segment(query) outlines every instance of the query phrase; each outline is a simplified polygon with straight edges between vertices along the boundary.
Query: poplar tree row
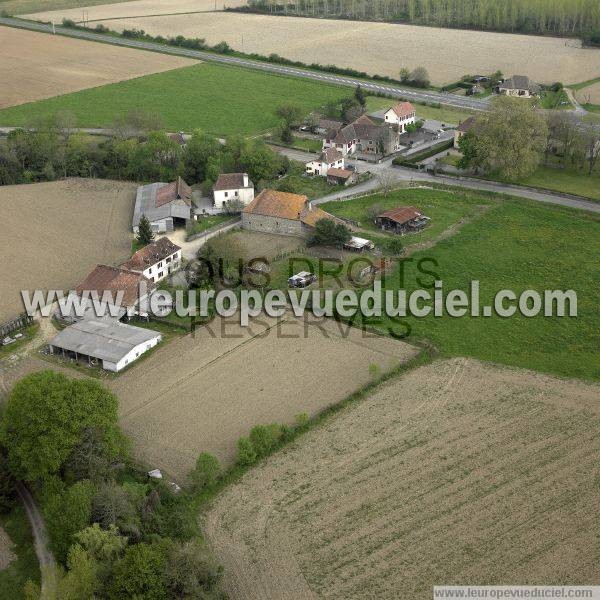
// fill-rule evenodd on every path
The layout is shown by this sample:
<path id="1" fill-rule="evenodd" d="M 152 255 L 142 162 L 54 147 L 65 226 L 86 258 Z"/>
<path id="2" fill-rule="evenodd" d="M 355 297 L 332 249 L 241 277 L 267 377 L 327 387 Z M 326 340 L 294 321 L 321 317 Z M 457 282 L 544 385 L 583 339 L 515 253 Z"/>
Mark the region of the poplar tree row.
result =
<path id="1" fill-rule="evenodd" d="M 596 0 L 249 0 L 249 9 L 284 14 L 341 18 L 401 21 L 427 25 L 529 33 L 572 35 L 588 34 L 600 30 L 600 2 Z"/>

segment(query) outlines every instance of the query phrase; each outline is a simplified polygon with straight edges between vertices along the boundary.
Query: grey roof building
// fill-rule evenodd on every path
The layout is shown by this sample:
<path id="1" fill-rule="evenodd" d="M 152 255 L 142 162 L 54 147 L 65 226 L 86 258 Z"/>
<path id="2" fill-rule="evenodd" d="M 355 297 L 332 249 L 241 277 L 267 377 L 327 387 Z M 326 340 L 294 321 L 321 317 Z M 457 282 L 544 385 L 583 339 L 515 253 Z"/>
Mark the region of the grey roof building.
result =
<path id="1" fill-rule="evenodd" d="M 101 361 L 104 369 L 117 372 L 136 360 L 139 356 L 159 343 L 162 337 L 159 332 L 152 330 L 128 325 L 109 318 L 83 320 L 64 329 L 48 343 L 52 354 L 61 352 L 77 360 L 84 359 L 90 362 Z"/>
<path id="2" fill-rule="evenodd" d="M 528 76 L 515 75 L 501 82 L 497 88 L 499 93 L 511 96 L 528 97 L 539 94 L 541 91 L 541 87 L 536 83 L 530 80 Z"/>
<path id="3" fill-rule="evenodd" d="M 185 221 L 189 220 L 192 215 L 192 192 L 190 187 L 179 177 L 176 181 L 167 184 L 161 182 L 140 186 L 137 190 L 132 226 L 134 232 L 137 233 L 140 220 L 143 214 L 147 217 L 151 224 L 154 231 L 159 232 L 172 231 L 176 225 L 185 225 Z"/>

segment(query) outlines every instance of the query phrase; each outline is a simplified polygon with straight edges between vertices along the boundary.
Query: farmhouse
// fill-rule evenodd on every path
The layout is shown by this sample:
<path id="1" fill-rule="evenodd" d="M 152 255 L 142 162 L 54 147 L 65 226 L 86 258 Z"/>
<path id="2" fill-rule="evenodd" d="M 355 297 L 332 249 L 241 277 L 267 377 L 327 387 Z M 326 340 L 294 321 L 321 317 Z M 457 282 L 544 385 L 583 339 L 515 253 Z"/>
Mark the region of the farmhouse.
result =
<path id="1" fill-rule="evenodd" d="M 307 236 L 318 220 L 325 218 L 336 219 L 324 211 L 312 205 L 306 196 L 266 189 L 262 191 L 242 212 L 242 228 L 247 230 L 282 235 Z"/>
<path id="2" fill-rule="evenodd" d="M 138 187 L 137 191 L 132 226 L 134 233 L 138 233 L 140 218 L 144 215 L 150 222 L 153 231 L 160 233 L 171 231 L 176 227 L 185 226 L 188 220 L 193 219 L 192 206 L 192 192 L 190 187 L 179 177 L 176 181 L 169 183 L 155 183 Z"/>
<path id="3" fill-rule="evenodd" d="M 121 267 L 140 274 L 152 282 L 156 282 L 160 281 L 179 268 L 181 263 L 181 248 L 172 242 L 167 237 L 163 237 L 158 240 L 151 243 L 134 253 L 130 259 L 121 265 Z"/>
<path id="4" fill-rule="evenodd" d="M 371 155 L 388 155 L 400 149 L 400 135 L 393 126 L 387 124 L 377 125 L 368 117 L 363 115 L 350 124 L 337 130 L 330 130 L 323 141 L 323 149 L 335 148 L 344 156 L 360 153 Z"/>
<path id="5" fill-rule="evenodd" d="M 537 95 L 541 92 L 541 88 L 537 83 L 533 82 L 527 76 L 516 75 L 500 83 L 497 88 L 497 93 L 513 97 L 518 97 L 529 98 Z"/>
<path id="6" fill-rule="evenodd" d="M 306 173 L 310 175 L 327 176 L 329 169 L 344 169 L 344 157 L 342 153 L 335 148 L 328 148 L 322 152 L 319 158 L 306 163 Z"/>
<path id="7" fill-rule="evenodd" d="M 187 141 L 186 140 L 183 132 L 177 132 L 179 133 L 174 133 L 168 134 L 169 139 L 170 139 L 176 143 L 183 149 L 185 149 L 187 145 Z"/>
<path id="8" fill-rule="evenodd" d="M 59 333 L 49 342 L 50 354 L 62 353 L 63 357 L 73 358 L 77 361 L 82 359 L 91 364 L 102 363 L 102 368 L 109 371 L 118 372 L 133 362 L 143 354 L 158 344 L 162 338 L 160 333 L 153 330 L 131 326 L 112 319 L 101 318 L 94 320 L 84 320 L 67 327 Z"/>
<path id="9" fill-rule="evenodd" d="M 344 124 L 340 121 L 335 119 L 320 118 L 314 128 L 314 133 L 321 135 L 326 134 L 329 130 L 342 128 Z"/>
<path id="10" fill-rule="evenodd" d="M 427 224 L 431 220 L 414 207 L 399 207 L 385 212 L 377 216 L 374 220 L 375 224 L 383 230 L 403 234 L 422 230 Z"/>
<path id="11" fill-rule="evenodd" d="M 223 208 L 229 203 L 233 201 L 242 203 L 244 206 L 249 204 L 254 198 L 254 186 L 247 173 L 231 173 L 227 174 L 220 174 L 213 188 L 214 207 Z"/>
<path id="12" fill-rule="evenodd" d="M 454 136 L 454 148 L 459 148 L 459 144 L 460 140 L 475 124 L 475 117 L 469 117 L 459 125 L 455 131 Z"/>
<path id="13" fill-rule="evenodd" d="M 142 274 L 126 268 L 109 266 L 100 264 L 95 267 L 77 287 L 75 291 L 78 296 L 87 299 L 98 298 L 103 305 L 109 306 L 120 307 L 129 317 L 138 313 L 142 302 L 146 301 L 155 289 L 155 285 Z"/>
<path id="14" fill-rule="evenodd" d="M 356 182 L 356 175 L 353 171 L 344 169 L 336 168 L 332 168 L 328 170 L 327 177 L 327 182 L 331 185 L 341 185 L 346 186 Z"/>
<path id="15" fill-rule="evenodd" d="M 385 114 L 384 117 L 385 122 L 392 125 L 397 125 L 401 133 L 406 132 L 406 126 L 416 122 L 416 111 L 413 105 L 409 102 L 401 102 L 388 110 Z"/>

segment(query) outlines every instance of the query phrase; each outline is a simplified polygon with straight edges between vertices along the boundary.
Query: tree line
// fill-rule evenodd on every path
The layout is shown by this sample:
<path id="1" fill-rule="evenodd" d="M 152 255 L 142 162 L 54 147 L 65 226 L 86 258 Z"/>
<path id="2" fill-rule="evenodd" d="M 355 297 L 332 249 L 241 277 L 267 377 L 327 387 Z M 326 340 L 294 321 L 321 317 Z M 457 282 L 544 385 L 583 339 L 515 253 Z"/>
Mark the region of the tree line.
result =
<path id="1" fill-rule="evenodd" d="M 595 0 L 249 0 L 248 10 L 255 10 L 273 13 L 320 17 L 399 21 L 435 26 L 529 33 L 568 35 L 582 35 L 600 31 L 600 4 Z"/>
<path id="2" fill-rule="evenodd" d="M 289 169 L 289 161 L 273 152 L 262 140 L 246 140 L 242 137 L 231 137 L 225 145 L 209 134 L 196 130 L 184 149 L 162 129 L 162 124 L 151 115 L 134 112 L 116 120 L 106 138 L 92 137 L 75 130 L 73 114 L 61 113 L 38 120 L 27 128 L 13 130 L 5 140 L 0 140 L 0 185 L 32 183 L 70 177 L 82 177 L 137 181 L 171 181 L 180 176 L 190 183 L 204 182 L 206 189 L 211 189 L 219 174 L 225 172 L 246 172 L 259 187 Z"/>

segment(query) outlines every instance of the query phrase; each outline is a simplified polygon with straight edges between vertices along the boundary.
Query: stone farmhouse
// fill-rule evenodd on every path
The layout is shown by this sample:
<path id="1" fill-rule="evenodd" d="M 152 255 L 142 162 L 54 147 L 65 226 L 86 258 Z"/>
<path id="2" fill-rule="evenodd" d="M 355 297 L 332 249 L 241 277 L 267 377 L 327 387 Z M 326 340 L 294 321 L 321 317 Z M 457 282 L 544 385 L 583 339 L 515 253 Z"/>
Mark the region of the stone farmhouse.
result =
<path id="1" fill-rule="evenodd" d="M 459 125 L 455 131 L 454 136 L 454 148 L 458 149 L 459 147 L 460 140 L 475 124 L 475 117 L 469 117 Z"/>
<path id="2" fill-rule="evenodd" d="M 151 243 L 134 253 L 130 259 L 121 265 L 121 267 L 142 275 L 151 282 L 157 282 L 162 280 L 175 271 L 179 269 L 181 262 L 181 248 L 172 242 L 167 237 L 163 237 L 158 240 Z"/>
<path id="3" fill-rule="evenodd" d="M 315 175 L 325 177 L 327 176 L 329 169 L 344 169 L 344 156 L 340 151 L 335 148 L 326 148 L 317 159 L 310 161 L 306 163 L 306 173 L 310 175 Z"/>
<path id="4" fill-rule="evenodd" d="M 213 188 L 214 207 L 219 208 L 224 208 L 230 201 L 239 202 L 247 206 L 254 198 L 254 186 L 247 173 L 229 173 L 227 174 L 220 174 Z"/>
<path id="5" fill-rule="evenodd" d="M 355 172 L 347 169 L 331 168 L 327 174 L 327 182 L 331 185 L 340 185 L 347 186 L 352 184 L 356 182 L 357 176 Z"/>
<path id="6" fill-rule="evenodd" d="M 512 77 L 505 80 L 497 86 L 497 92 L 500 94 L 515 97 L 530 98 L 539 95 L 541 91 L 541 87 L 537 83 L 533 82 L 527 76 L 515 75 Z"/>
<path id="7" fill-rule="evenodd" d="M 192 189 L 179 177 L 176 181 L 169 183 L 156 183 L 140 186 L 137 190 L 132 227 L 134 233 L 138 233 L 140 218 L 144 215 L 150 222 L 153 232 L 160 233 L 173 231 L 175 227 L 184 227 L 190 219 L 195 218 L 192 201 Z"/>
<path id="8" fill-rule="evenodd" d="M 406 133 L 406 125 L 414 124 L 416 121 L 416 110 L 410 102 L 401 102 L 388 110 L 384 116 L 385 123 L 398 126 L 400 133 Z"/>
<path id="9" fill-rule="evenodd" d="M 336 130 L 329 130 L 323 141 L 323 150 L 330 148 L 335 148 L 344 156 L 360 153 L 370 155 L 388 155 L 400 150 L 400 134 L 397 128 L 388 124 L 376 124 L 368 117 L 363 115 L 351 123 Z"/>
<path id="10" fill-rule="evenodd" d="M 242 228 L 251 231 L 284 235 L 307 237 L 318 220 L 325 218 L 338 220 L 331 215 L 311 204 L 306 196 L 290 193 L 267 189 L 260 192 L 250 204 L 244 208 L 241 215 L 242 221 Z"/>

